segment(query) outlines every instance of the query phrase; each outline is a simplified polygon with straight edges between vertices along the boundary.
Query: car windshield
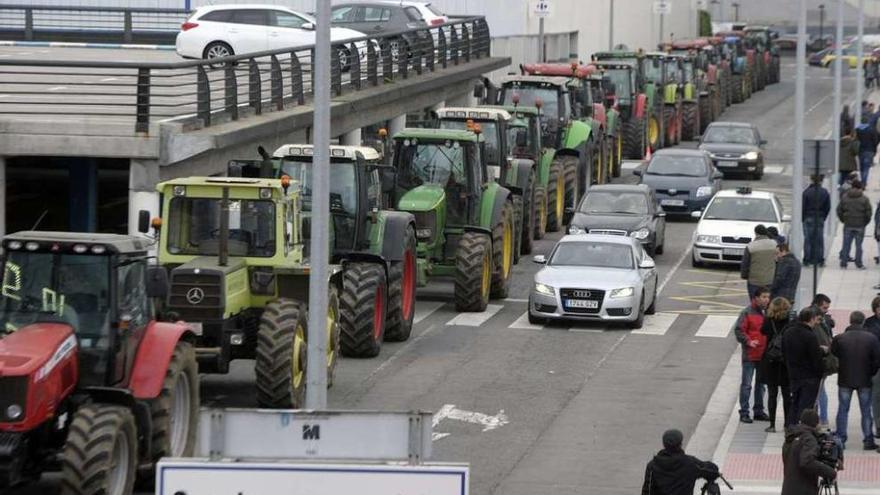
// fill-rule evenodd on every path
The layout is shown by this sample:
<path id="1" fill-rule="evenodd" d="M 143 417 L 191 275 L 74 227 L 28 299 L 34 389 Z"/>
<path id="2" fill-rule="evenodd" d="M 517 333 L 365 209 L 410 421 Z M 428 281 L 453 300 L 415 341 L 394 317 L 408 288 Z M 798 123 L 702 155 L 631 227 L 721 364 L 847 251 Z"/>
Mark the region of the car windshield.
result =
<path id="1" fill-rule="evenodd" d="M 625 269 L 632 269 L 634 264 L 631 246 L 623 244 L 596 242 L 580 242 L 562 242 L 557 245 L 548 263 L 551 266 L 566 266 L 595 267 Z"/>
<path id="2" fill-rule="evenodd" d="M 333 160 L 330 169 L 330 195 L 331 207 L 334 211 L 343 212 L 353 215 L 357 212 L 357 189 L 355 164 L 349 161 L 339 162 Z M 303 211 L 311 211 L 312 182 L 311 173 L 311 161 L 299 161 L 292 159 L 286 159 L 281 162 L 281 173 L 299 182 L 302 186 Z"/>
<path id="3" fill-rule="evenodd" d="M 703 138 L 703 143 L 721 143 L 744 144 L 748 144 L 752 145 L 757 144 L 754 130 L 748 127 L 730 126 L 710 126 L 707 130 Z"/>
<path id="4" fill-rule="evenodd" d="M 92 347 L 97 344 L 97 340 L 108 335 L 110 306 L 110 256 L 103 255 L 65 254 L 34 252 L 8 251 L 4 264 L 3 284 L 0 293 L 0 328 L 7 333 L 37 322 L 67 323 L 79 333 L 82 347 Z"/>
<path id="5" fill-rule="evenodd" d="M 404 188 L 409 189 L 425 184 L 433 184 L 445 187 L 450 184 L 460 183 L 464 184 L 467 180 L 465 169 L 465 148 L 457 141 L 449 141 L 427 142 L 414 139 L 405 139 L 399 143 L 398 151 L 395 155 L 395 161 L 399 170 L 398 180 Z"/>
<path id="6" fill-rule="evenodd" d="M 678 176 L 697 177 L 701 177 L 706 175 L 706 166 L 705 162 L 701 157 L 656 155 L 652 159 L 645 172 L 650 175 Z"/>
<path id="7" fill-rule="evenodd" d="M 528 106 L 535 107 L 537 101 L 541 101 L 543 105 L 541 113 L 543 118 L 548 119 L 559 119 L 559 113 L 557 93 L 556 88 L 550 87 L 543 87 L 524 85 L 518 85 L 515 87 L 509 85 L 504 88 L 502 104 L 507 105 L 513 105 L 514 95 L 519 95 L 519 104 L 523 106 Z"/>
<path id="8" fill-rule="evenodd" d="M 736 197 L 716 197 L 707 210 L 703 219 L 714 220 L 733 220 L 744 221 L 777 223 L 778 220 L 776 212 L 770 199 L 762 198 Z"/>
<path id="9" fill-rule="evenodd" d="M 485 145 L 486 159 L 487 163 L 494 165 L 500 165 L 501 159 L 500 154 L 498 130 L 498 124 L 494 121 L 479 121 L 480 128 L 485 141 Z M 467 130 L 467 121 L 461 120 L 451 120 L 445 119 L 441 121 L 440 127 L 444 129 L 461 130 Z"/>
<path id="10" fill-rule="evenodd" d="M 170 253 L 176 255 L 198 255 L 215 256 L 219 253 L 221 206 L 222 200 L 218 198 L 198 198 L 181 196 L 173 198 L 170 203 L 169 211 L 167 248 Z M 229 201 L 229 221 L 228 252 L 232 256 L 272 257 L 275 253 L 275 204 L 269 200 L 238 200 L 234 199 Z"/>
<path id="11" fill-rule="evenodd" d="M 647 197 L 642 193 L 632 192 L 602 191 L 590 191 L 582 202 L 580 208 L 580 212 L 591 214 L 646 215 L 648 211 Z"/>

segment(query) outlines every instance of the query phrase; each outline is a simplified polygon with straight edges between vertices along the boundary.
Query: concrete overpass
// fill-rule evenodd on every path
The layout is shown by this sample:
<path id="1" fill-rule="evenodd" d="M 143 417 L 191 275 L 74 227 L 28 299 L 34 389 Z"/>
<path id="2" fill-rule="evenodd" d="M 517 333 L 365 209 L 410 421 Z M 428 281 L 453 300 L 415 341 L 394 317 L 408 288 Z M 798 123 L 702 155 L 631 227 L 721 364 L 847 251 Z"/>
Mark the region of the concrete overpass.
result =
<path id="1" fill-rule="evenodd" d="M 94 50 L 0 48 L 0 206 L 0 233 L 28 227 L 42 216 L 41 228 L 58 227 L 67 230 L 117 231 L 136 228 L 136 212 L 142 208 L 158 214 L 158 197 L 154 190 L 157 181 L 178 176 L 224 173 L 228 159 L 254 157 L 257 144 L 269 148 L 285 142 L 310 140 L 313 110 L 311 105 L 310 48 L 235 57 L 210 66 L 200 61 L 180 62 L 174 53 Z M 432 29 L 423 46 L 413 46 L 395 59 L 382 43 L 360 41 L 345 45 L 352 60 L 348 68 L 335 59 L 333 75 L 332 130 L 344 143 L 361 143 L 361 127 L 387 124 L 392 132 L 406 125 L 406 115 L 445 104 L 467 104 L 478 76 L 509 65 L 509 59 L 489 56 L 489 31 L 482 18 L 470 18 Z M 107 62 L 107 55 L 138 60 Z M 99 203 L 114 205 L 109 211 L 98 211 Z M 54 211 L 71 210 L 67 219 Z M 58 200 L 66 186 L 68 201 Z M 120 190 L 125 178 L 127 191 Z"/>

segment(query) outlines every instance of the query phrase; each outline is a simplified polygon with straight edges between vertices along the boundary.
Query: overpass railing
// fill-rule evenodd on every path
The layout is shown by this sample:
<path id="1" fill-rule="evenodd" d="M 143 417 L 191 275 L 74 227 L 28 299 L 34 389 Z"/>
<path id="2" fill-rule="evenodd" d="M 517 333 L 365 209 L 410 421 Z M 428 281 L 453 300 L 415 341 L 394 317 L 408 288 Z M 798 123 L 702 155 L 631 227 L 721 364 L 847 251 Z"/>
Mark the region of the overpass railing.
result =
<path id="1" fill-rule="evenodd" d="M 173 119 L 205 126 L 305 104 L 312 92 L 312 68 L 314 45 L 218 58 L 165 63 L 0 59 L 0 115 L 25 118 L 39 116 L 68 121 L 98 119 L 102 122 L 133 122 L 135 133 L 148 133 L 152 122 Z M 483 17 L 456 18 L 441 26 L 396 32 L 379 37 L 364 37 L 333 43 L 331 53 L 331 86 L 335 95 L 396 83 L 411 76 L 439 71 L 490 55 L 490 35 L 488 25 Z"/>

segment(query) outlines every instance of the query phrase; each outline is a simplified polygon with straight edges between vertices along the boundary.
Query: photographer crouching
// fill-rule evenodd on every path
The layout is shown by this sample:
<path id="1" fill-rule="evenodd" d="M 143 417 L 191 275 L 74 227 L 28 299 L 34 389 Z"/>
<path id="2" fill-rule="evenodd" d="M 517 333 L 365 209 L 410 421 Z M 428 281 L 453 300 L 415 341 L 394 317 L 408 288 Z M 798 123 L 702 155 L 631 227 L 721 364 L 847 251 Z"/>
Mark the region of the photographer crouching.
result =
<path id="1" fill-rule="evenodd" d="M 819 417 L 815 409 L 807 409 L 800 415 L 800 423 L 788 430 L 783 448 L 784 473 L 782 495 L 815 495 L 821 491 L 835 494 L 837 471 L 843 469 L 843 451 L 837 439 L 829 432 L 818 432 Z"/>

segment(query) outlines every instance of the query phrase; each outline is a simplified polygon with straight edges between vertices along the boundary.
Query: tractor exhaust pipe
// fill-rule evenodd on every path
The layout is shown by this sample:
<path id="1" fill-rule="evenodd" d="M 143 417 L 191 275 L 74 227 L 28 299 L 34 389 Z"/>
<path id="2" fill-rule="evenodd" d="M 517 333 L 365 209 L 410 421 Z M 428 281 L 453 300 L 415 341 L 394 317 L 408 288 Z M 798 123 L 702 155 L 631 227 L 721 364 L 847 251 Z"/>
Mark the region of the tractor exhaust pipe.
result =
<path id="1" fill-rule="evenodd" d="M 229 203 L 229 188 L 225 186 L 222 190 L 221 208 L 220 219 L 218 254 L 218 266 L 227 266 L 228 258 L 229 221 L 230 206 Z"/>

